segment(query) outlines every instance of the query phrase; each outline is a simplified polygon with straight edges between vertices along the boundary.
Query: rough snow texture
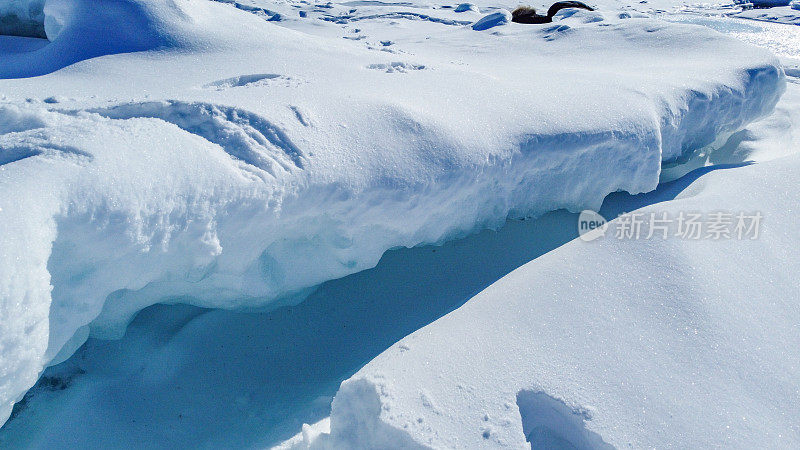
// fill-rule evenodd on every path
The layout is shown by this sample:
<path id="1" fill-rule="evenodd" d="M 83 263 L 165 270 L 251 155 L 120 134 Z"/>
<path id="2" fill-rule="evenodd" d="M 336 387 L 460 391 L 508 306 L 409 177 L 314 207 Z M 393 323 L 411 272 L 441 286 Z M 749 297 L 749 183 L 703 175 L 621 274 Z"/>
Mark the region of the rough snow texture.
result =
<path id="1" fill-rule="evenodd" d="M 226 308 L 269 306 L 296 301 L 317 284 L 374 266 L 386 249 L 441 241 L 502 223 L 508 215 L 534 215 L 560 208 L 596 208 L 610 191 L 645 192 L 657 186 L 662 161 L 677 161 L 771 111 L 785 87 L 783 70 L 771 54 L 699 27 L 634 18 L 629 15 L 580 12 L 549 26 L 501 25 L 484 34 L 466 26 L 481 18 L 476 12 L 386 10 L 384 6 L 368 6 L 351 15 L 349 6 L 278 21 L 266 10 L 202 1 L 119 0 L 97 9 L 94 1 L 53 1 L 52 43 L 36 50 L 0 54 L 0 88 L 5 94 L 0 114 L 0 338 L 0 418 L 4 418 L 47 365 L 67 358 L 89 336 L 118 337 L 137 310 L 162 301 Z M 403 22 L 409 29 L 386 38 L 386 20 Z"/>

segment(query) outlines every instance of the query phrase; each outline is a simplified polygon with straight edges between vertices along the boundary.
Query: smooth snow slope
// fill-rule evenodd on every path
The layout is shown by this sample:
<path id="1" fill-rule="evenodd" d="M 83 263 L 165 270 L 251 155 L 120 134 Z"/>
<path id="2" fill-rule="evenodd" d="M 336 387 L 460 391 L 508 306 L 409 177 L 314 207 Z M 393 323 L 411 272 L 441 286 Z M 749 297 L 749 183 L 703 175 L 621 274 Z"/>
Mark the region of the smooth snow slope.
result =
<path id="1" fill-rule="evenodd" d="M 406 14 L 331 20 L 315 16 L 271 23 L 271 15 L 207 1 L 115 0 L 107 10 L 87 1 L 53 2 L 57 33 L 49 45 L 0 55 L 0 90 L 5 95 L 0 110 L 0 360 L 0 417 L 6 416 L 47 365 L 67 358 L 88 336 L 119 337 L 134 313 L 157 302 L 176 301 L 226 309 L 294 302 L 317 284 L 374 266 L 386 249 L 441 241 L 501 223 L 510 215 L 538 214 L 559 208 L 598 207 L 606 194 L 614 191 L 645 192 L 657 186 L 661 162 L 679 159 L 769 112 L 784 89 L 784 73 L 772 55 L 703 28 L 635 18 L 628 14 L 579 12 L 549 26 L 504 25 L 480 32 L 428 10 L 424 18 Z M 389 45 L 364 29 L 400 29 Z"/>

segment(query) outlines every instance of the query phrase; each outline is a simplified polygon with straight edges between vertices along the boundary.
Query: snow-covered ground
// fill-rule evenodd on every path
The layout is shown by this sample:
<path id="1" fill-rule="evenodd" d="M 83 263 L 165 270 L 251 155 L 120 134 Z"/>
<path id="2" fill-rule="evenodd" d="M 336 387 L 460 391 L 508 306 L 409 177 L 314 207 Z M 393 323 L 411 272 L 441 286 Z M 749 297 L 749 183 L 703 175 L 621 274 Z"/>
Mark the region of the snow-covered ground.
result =
<path id="1" fill-rule="evenodd" d="M 799 6 L 787 6 L 764 9 L 755 9 L 747 10 L 737 14 L 736 17 L 781 23 L 786 24 L 800 25 L 800 4 L 796 4 Z"/>
<path id="2" fill-rule="evenodd" d="M 736 134 L 708 157 L 710 164 L 643 196 L 610 195 L 600 213 L 609 218 L 631 210 L 644 222 L 640 239 L 617 234 L 633 216 L 629 213 L 610 223 L 605 237 L 587 243 L 577 238 L 515 270 L 450 314 L 399 341 L 344 383 L 334 401 L 332 419 L 323 419 L 285 443 L 283 447 L 383 447 L 395 442 L 438 448 L 524 447 L 527 441 L 544 446 L 587 448 L 623 447 L 732 448 L 796 448 L 800 443 L 798 379 L 800 328 L 797 235 L 794 224 L 799 198 L 786 181 L 800 177 L 800 82 L 790 79 L 789 89 L 774 114 Z M 700 211 L 764 216 L 758 234 L 713 238 L 703 231 L 700 239 L 676 236 L 678 216 Z M 660 229 L 649 239 L 649 216 L 671 218 L 669 239 L 662 239 Z M 577 223 L 577 215 L 561 217 L 562 226 Z"/>
<path id="3" fill-rule="evenodd" d="M 3 419 L 22 400 L 0 433 L 0 445 L 15 447 L 115 446 L 272 446 L 321 419 L 285 445 L 476 447 L 525 445 L 526 437 L 590 446 L 800 446 L 797 358 L 798 331 L 796 234 L 791 226 L 798 144 L 797 27 L 728 17 L 720 5 L 701 15 L 686 5 L 601 2 L 597 12 L 565 10 L 550 25 L 518 25 L 502 19 L 514 4 L 344 3 L 121 0 L 110 2 L 47 0 L 40 15 L 28 10 L 50 40 L 0 36 L 0 411 Z M 765 221 L 758 240 L 577 240 L 576 211 L 601 208 L 606 217 L 661 201 L 645 210 L 677 215 L 681 211 L 761 212 Z M 21 11 L 14 1 L 0 3 L 6 10 Z"/>

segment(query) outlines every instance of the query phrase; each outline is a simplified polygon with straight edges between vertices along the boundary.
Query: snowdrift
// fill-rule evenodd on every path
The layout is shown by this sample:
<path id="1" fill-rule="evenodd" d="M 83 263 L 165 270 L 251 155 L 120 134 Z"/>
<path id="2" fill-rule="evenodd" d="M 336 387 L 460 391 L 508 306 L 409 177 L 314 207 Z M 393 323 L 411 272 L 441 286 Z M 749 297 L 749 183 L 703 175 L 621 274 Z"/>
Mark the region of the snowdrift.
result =
<path id="1" fill-rule="evenodd" d="M 745 19 L 773 22 L 792 25 L 800 25 L 800 3 L 796 2 L 792 2 L 786 6 L 763 9 L 756 9 L 746 10 L 736 14 L 736 17 L 747 18 Z"/>
<path id="2" fill-rule="evenodd" d="M 17 78 L 43 75 L 80 61 L 104 55 L 151 50 L 189 51 L 199 49 L 207 51 L 220 47 L 232 48 L 249 34 L 259 33 L 259 21 L 254 17 L 239 17 L 230 14 L 227 7 L 216 3 L 208 4 L 208 0 L 102 0 L 46 0 L 40 14 L 30 20 L 36 20 L 35 28 L 45 31 L 43 36 L 32 33 L 16 33 L 22 36 L 45 37 L 52 43 L 34 52 L 4 55 L 4 61 L 0 68 L 0 78 Z M 39 11 L 34 4 L 30 4 L 31 11 Z"/>
<path id="3" fill-rule="evenodd" d="M 0 54 L 0 75 L 5 96 L 0 111 L 0 307 L 0 417 L 4 418 L 45 366 L 66 359 L 88 336 L 119 337 L 136 311 L 159 302 L 226 308 L 270 307 L 299 300 L 319 283 L 372 267 L 388 248 L 439 242 L 502 223 L 509 216 L 536 215 L 559 208 L 597 208 L 609 192 L 646 192 L 657 186 L 663 161 L 678 161 L 771 111 L 786 86 L 783 72 L 774 56 L 706 29 L 611 14 L 578 12 L 550 26 L 500 25 L 476 32 L 462 16 L 476 12 L 376 15 L 368 6 L 353 14 L 339 6 L 276 22 L 273 14 L 202 1 L 119 0 L 100 10 L 87 1 L 60 3 L 65 9 L 52 42 L 36 51 Z M 387 44 L 381 33 L 387 21 L 408 27 Z"/>
<path id="4" fill-rule="evenodd" d="M 450 314 L 404 338 L 343 383 L 333 402 L 332 416 L 287 442 L 284 448 L 378 448 L 404 444 L 402 448 L 643 448 L 662 447 L 795 448 L 800 444 L 798 380 L 800 376 L 798 280 L 794 268 L 800 263 L 794 226 L 799 195 L 780 186 L 800 175 L 800 159 L 797 154 L 775 161 L 711 171 L 684 190 L 676 199 L 637 211 L 647 218 L 650 213 L 674 218 L 688 211 L 743 211 L 764 215 L 757 239 L 621 239 L 612 234 L 591 243 L 577 239 L 512 272 Z"/>

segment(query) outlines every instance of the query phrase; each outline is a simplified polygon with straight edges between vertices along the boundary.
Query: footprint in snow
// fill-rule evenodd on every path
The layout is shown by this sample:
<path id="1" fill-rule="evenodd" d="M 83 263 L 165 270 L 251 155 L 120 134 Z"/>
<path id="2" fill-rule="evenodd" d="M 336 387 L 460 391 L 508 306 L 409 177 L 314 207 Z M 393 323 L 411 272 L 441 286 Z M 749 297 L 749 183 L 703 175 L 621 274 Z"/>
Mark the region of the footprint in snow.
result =
<path id="1" fill-rule="evenodd" d="M 265 74 L 257 74 L 241 75 L 211 82 L 203 86 L 206 89 L 218 90 L 219 91 L 238 87 L 264 85 L 270 82 L 281 80 L 289 80 L 289 78 L 279 74 L 267 73 Z"/>
<path id="2" fill-rule="evenodd" d="M 419 70 L 423 70 L 427 67 L 423 65 L 417 65 L 401 62 L 393 62 L 389 63 L 369 64 L 368 69 L 384 71 L 387 73 L 406 73 L 410 71 Z"/>

